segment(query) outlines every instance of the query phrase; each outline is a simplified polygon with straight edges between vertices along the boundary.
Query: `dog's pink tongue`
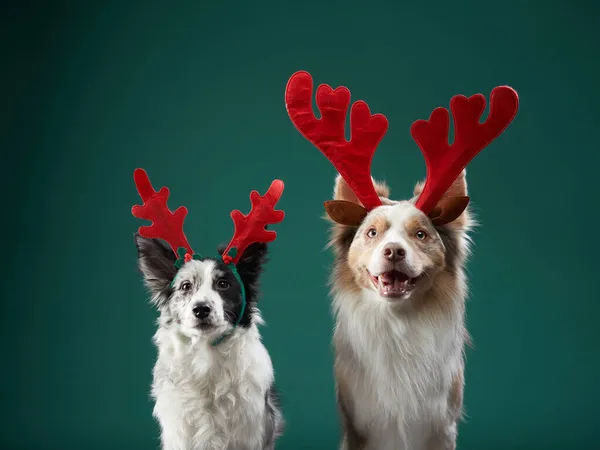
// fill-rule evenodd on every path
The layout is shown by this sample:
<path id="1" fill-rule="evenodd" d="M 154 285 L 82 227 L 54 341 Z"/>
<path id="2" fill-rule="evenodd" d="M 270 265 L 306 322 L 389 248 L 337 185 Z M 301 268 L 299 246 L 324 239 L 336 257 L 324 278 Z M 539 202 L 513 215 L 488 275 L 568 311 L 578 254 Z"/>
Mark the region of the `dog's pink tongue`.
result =
<path id="1" fill-rule="evenodd" d="M 407 280 L 406 279 L 402 280 L 403 279 L 396 278 L 394 281 L 394 283 L 393 288 L 396 290 L 400 290 L 405 289 L 407 284 Z"/>
<path id="2" fill-rule="evenodd" d="M 401 289 L 406 285 L 404 284 L 408 281 L 408 277 L 404 274 L 396 271 L 388 272 L 381 275 L 381 278 L 384 285 L 394 289 Z"/>
<path id="3" fill-rule="evenodd" d="M 379 276 L 381 280 L 383 285 L 387 286 L 392 285 L 394 284 L 395 276 L 394 278 L 393 272 L 387 272 Z"/>

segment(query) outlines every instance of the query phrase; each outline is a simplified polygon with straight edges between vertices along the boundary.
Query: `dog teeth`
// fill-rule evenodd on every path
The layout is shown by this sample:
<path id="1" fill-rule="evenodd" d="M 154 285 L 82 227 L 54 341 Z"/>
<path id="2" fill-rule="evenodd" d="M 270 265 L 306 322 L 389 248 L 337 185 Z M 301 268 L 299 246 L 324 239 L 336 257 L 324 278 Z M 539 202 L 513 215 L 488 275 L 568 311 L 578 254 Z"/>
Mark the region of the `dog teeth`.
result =
<path id="1" fill-rule="evenodd" d="M 405 294 L 413 289 L 417 280 L 406 276 L 401 277 L 393 276 L 387 276 L 385 273 L 373 278 L 373 280 L 376 286 L 382 294 L 392 294 L 392 293 L 401 295 Z"/>

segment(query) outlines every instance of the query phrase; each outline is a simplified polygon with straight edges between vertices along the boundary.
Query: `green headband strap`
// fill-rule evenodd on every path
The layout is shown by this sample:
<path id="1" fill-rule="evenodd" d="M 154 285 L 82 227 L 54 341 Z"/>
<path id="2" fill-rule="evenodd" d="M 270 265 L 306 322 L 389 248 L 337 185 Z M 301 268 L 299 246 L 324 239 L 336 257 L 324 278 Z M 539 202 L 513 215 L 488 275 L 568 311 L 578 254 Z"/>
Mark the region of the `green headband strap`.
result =
<path id="1" fill-rule="evenodd" d="M 233 326 L 233 329 L 216 338 L 211 344 L 212 346 L 216 346 L 225 340 L 225 338 L 229 337 L 238 326 L 246 310 L 246 294 L 244 284 L 237 270 L 236 266 L 232 263 L 227 263 L 240 285 L 241 289 L 241 296 L 242 304 L 240 313 L 236 321 Z M 185 263 L 186 250 L 181 247 L 178 251 L 178 258 L 175 263 L 175 268 L 180 269 Z M 197 260 L 201 260 L 203 257 L 197 254 L 193 254 L 190 259 Z"/>

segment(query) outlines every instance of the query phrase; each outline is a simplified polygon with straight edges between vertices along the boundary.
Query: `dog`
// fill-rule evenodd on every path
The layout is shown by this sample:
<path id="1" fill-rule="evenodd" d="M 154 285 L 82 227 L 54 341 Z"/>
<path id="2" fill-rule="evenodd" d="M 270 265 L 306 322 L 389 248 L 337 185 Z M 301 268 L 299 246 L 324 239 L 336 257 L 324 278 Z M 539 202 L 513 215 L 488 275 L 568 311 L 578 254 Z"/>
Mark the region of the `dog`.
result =
<path id="1" fill-rule="evenodd" d="M 149 239 L 136 234 L 135 238 L 138 254 L 138 263 L 151 296 L 151 301 L 160 313 L 157 330 L 153 340 L 158 350 L 158 356 L 153 372 L 152 395 L 155 402 L 153 413 L 160 425 L 163 450 L 273 450 L 278 437 L 282 434 L 284 423 L 274 383 L 274 372 L 270 357 L 262 342 L 257 326 L 263 323 L 257 305 L 259 293 L 258 281 L 267 258 L 267 245 L 262 243 L 254 243 L 245 250 L 237 265 L 238 278 L 221 258 L 205 258 L 188 260 L 179 270 L 175 264 L 177 257 L 170 248 L 157 239 Z M 247 307 L 242 308 L 242 289 L 245 290 Z M 221 256 L 225 248 L 219 248 L 218 252 Z"/>
<path id="2" fill-rule="evenodd" d="M 336 394 L 343 434 L 341 450 L 452 450 L 456 449 L 457 425 L 462 417 L 464 373 L 464 349 L 469 340 L 464 318 L 467 289 L 465 266 L 470 250 L 469 232 L 476 223 L 468 207 L 452 222 L 442 226 L 434 226 L 429 218 L 414 205 L 425 183 L 417 183 L 412 200 L 392 201 L 386 184 L 373 180 L 375 189 L 383 205 L 371 210 L 358 227 L 332 223 L 330 245 L 333 249 L 334 257 L 331 284 L 335 324 L 334 337 Z M 334 199 L 360 204 L 359 200 L 342 177 L 338 176 L 335 183 Z M 444 196 L 467 196 L 466 171 L 462 171 Z"/>

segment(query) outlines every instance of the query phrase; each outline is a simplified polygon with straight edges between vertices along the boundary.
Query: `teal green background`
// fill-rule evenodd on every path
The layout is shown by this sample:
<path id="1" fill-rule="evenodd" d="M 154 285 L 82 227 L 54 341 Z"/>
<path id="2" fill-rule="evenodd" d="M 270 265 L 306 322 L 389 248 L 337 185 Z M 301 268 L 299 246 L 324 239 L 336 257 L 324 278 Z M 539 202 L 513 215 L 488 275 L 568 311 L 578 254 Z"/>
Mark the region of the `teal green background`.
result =
<path id="1" fill-rule="evenodd" d="M 168 185 L 172 191 L 170 206 L 187 205 L 186 232 L 194 249 L 209 253 L 232 236 L 231 209 L 248 210 L 251 189 L 265 190 L 276 176 L 287 183 L 280 205 L 286 211 L 263 281 L 264 340 L 273 359 L 288 425 L 278 449 L 336 449 L 338 437 L 330 341 L 332 325 L 326 284 L 330 262 L 321 202 L 330 198 L 335 172 L 323 156 L 296 132 L 286 113 L 283 98 L 286 81 L 297 69 L 309 70 L 317 83 L 349 86 L 354 100 L 363 99 L 390 119 L 390 129 L 373 161 L 373 176 L 389 181 L 394 198 L 409 197 L 414 182 L 424 177 L 424 161 L 409 133 L 410 124 L 457 94 L 489 93 L 496 85 L 511 84 L 520 94 L 520 110 L 509 130 L 473 161 L 468 174 L 473 203 L 482 225 L 474 234 L 475 252 L 469 266 L 472 294 L 468 306 L 468 324 L 475 346 L 467 351 L 466 422 L 460 426 L 459 449 L 598 449 L 600 406 L 598 262 L 598 164 L 600 6 L 591 1 L 515 1 L 345 2 L 341 1 L 107 2 L 3 2 L 0 17 L 2 64 L 0 135 L 4 240 L 2 298 L 1 449 L 150 449 L 159 446 L 149 393 L 155 350 L 151 342 L 157 313 L 149 306 L 137 267 L 133 233 L 140 224 L 129 211 L 139 201 L 131 178 L 135 167 L 144 167 L 157 187 Z"/>

